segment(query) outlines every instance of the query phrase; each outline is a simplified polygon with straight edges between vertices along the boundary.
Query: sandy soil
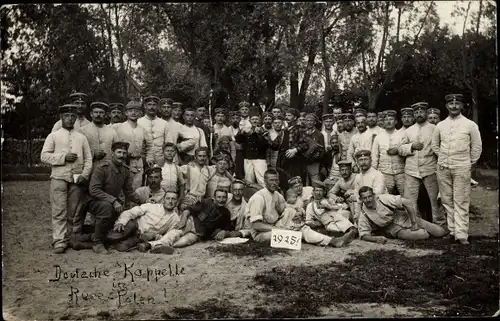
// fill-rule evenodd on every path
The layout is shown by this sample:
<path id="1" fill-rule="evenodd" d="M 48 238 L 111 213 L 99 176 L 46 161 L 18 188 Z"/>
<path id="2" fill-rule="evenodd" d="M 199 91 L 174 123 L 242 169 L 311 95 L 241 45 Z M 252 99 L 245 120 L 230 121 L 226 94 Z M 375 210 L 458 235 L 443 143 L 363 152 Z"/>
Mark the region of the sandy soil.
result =
<path id="1" fill-rule="evenodd" d="M 217 298 L 227 300 L 238 317 L 252 317 L 253 308 L 267 308 L 278 303 L 265 302 L 252 278 L 258 272 L 278 266 L 324 264 L 332 261 L 341 262 L 353 253 L 385 248 L 404 251 L 409 255 L 425 255 L 433 250 L 410 249 L 397 245 L 379 245 L 356 240 L 346 249 L 322 248 L 304 244 L 303 250 L 260 258 L 238 257 L 211 253 L 207 249 L 213 242 L 203 243 L 179 250 L 172 256 L 144 254 L 137 252 L 123 253 L 115 252 L 110 255 L 97 255 L 90 251 L 78 251 L 68 250 L 65 255 L 52 255 L 49 192 L 49 182 L 5 182 L 4 186 L 2 222 L 3 226 L 3 294 L 4 318 L 10 320 L 85 319 L 158 319 L 171 315 L 172 309 L 192 306 L 198 303 Z M 498 233 L 498 190 L 487 190 L 480 186 L 473 189 L 473 204 L 481 208 L 481 218 L 471 220 L 471 235 L 483 235 L 492 236 Z M 324 316 L 341 317 L 351 317 L 424 316 L 424 312 L 408 307 L 366 304 L 346 305 L 336 305 L 334 301 L 331 306 L 322 310 Z"/>

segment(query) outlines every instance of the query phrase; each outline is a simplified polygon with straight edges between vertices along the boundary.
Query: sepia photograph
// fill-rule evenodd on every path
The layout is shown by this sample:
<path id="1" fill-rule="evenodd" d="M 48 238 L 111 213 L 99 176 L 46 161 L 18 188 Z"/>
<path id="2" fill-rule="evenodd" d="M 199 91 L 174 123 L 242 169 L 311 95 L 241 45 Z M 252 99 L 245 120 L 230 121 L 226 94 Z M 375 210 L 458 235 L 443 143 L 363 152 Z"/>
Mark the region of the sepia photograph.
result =
<path id="1" fill-rule="evenodd" d="M 457 1 L 202 2 L 74 3 L 41 3 L 1 5 L 1 132 L 2 316 L 7 321 L 56 320 L 118 320 L 376 318 L 500 317 L 498 129 L 497 1 L 491 0 Z"/>

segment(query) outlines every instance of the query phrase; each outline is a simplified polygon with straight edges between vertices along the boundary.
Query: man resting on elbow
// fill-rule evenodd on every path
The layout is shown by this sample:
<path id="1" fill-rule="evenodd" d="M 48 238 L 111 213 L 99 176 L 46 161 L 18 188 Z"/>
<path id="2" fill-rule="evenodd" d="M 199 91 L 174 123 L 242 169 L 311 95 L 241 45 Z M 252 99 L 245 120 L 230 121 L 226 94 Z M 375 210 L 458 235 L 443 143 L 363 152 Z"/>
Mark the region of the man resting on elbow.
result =
<path id="1" fill-rule="evenodd" d="M 384 194 L 378 195 L 374 195 L 372 187 L 364 186 L 359 189 L 359 196 L 362 203 L 361 214 L 359 217 L 358 226 L 359 235 L 361 240 L 383 244 L 389 240 L 384 236 L 373 236 L 372 232 L 379 230 L 390 238 L 406 240 L 418 240 L 430 238 L 430 236 L 438 238 L 445 236 L 448 233 L 442 227 L 424 220 L 416 216 L 415 205 L 408 200 L 398 195 Z"/>

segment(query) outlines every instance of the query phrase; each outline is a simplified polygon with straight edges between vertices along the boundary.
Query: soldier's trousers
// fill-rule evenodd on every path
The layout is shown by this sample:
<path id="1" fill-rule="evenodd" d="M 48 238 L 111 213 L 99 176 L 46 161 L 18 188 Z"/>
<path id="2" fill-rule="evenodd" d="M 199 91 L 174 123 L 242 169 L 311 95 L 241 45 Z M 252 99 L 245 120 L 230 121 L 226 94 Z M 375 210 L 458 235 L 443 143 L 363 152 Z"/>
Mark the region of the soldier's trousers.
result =
<path id="1" fill-rule="evenodd" d="M 52 246 L 56 248 L 59 247 L 65 247 L 68 245 L 69 239 L 73 230 L 73 223 L 75 220 L 75 215 L 85 214 L 81 211 L 77 211 L 84 192 L 84 188 L 74 183 L 69 183 L 63 180 L 57 179 L 51 179 L 50 190 L 50 195 L 52 215 L 52 221 L 53 237 Z"/>
<path id="2" fill-rule="evenodd" d="M 439 190 L 438 185 L 436 174 L 432 174 L 420 179 L 407 174 L 405 174 L 405 181 L 404 192 L 403 197 L 411 201 L 412 204 L 417 204 L 420 186 L 420 182 L 422 181 L 427 191 L 431 203 L 432 213 L 432 222 L 442 227 L 446 223 L 446 219 L 443 213 L 439 209 L 437 198 L 438 190 Z M 417 205 L 416 211 L 418 216 L 421 217 L 420 213 Z"/>
<path id="3" fill-rule="evenodd" d="M 319 172 L 320 170 L 320 163 L 318 162 L 314 162 L 316 163 L 308 164 L 306 165 L 307 177 L 307 179 L 308 185 L 312 185 L 312 180 L 320 180 Z"/>
<path id="4" fill-rule="evenodd" d="M 256 183 L 263 187 L 265 186 L 264 178 L 264 174 L 267 169 L 267 164 L 265 159 L 244 159 L 245 180 L 252 183 Z"/>
<path id="5" fill-rule="evenodd" d="M 95 228 L 94 232 L 91 237 L 93 244 L 103 243 L 106 239 L 108 233 L 111 228 L 119 215 L 115 210 L 113 206 L 110 202 L 97 200 L 91 200 L 88 204 L 87 210 L 92 213 L 95 217 Z"/>
<path id="6" fill-rule="evenodd" d="M 144 167 L 143 161 L 141 157 L 137 159 L 130 159 L 130 162 L 129 167 L 131 168 L 132 182 L 132 188 L 135 190 L 140 187 L 142 186 Z"/>
<path id="7" fill-rule="evenodd" d="M 243 150 L 236 150 L 235 165 L 235 175 L 237 179 L 243 179 L 245 178 L 244 161 L 244 155 Z"/>
<path id="8" fill-rule="evenodd" d="M 383 174 L 385 178 L 386 187 L 388 192 L 391 193 L 394 187 L 396 187 L 399 194 L 395 194 L 398 195 L 404 195 L 405 175 L 404 173 L 396 174 L 387 174 L 383 173 Z"/>
<path id="9" fill-rule="evenodd" d="M 471 185 L 471 171 L 470 167 L 452 169 L 439 166 L 438 165 L 437 174 L 442 203 L 446 211 L 448 228 L 450 230 L 450 234 L 455 236 L 456 239 L 468 239 L 469 219 L 469 212 Z"/>

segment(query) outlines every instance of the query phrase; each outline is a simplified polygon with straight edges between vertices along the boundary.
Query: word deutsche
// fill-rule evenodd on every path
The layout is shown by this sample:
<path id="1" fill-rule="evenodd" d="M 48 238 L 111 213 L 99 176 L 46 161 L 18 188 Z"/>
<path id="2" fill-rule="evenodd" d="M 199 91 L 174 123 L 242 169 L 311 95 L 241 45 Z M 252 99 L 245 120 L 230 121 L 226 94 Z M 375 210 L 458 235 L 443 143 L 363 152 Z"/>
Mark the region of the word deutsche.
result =
<path id="1" fill-rule="evenodd" d="M 62 279 L 100 279 L 110 277 L 110 270 L 106 269 L 101 270 L 96 267 L 92 270 L 84 270 L 79 268 L 69 271 L 64 271 L 60 265 L 54 265 L 55 269 L 55 276 L 53 279 L 49 279 L 49 282 L 54 282 L 59 281 Z"/>

